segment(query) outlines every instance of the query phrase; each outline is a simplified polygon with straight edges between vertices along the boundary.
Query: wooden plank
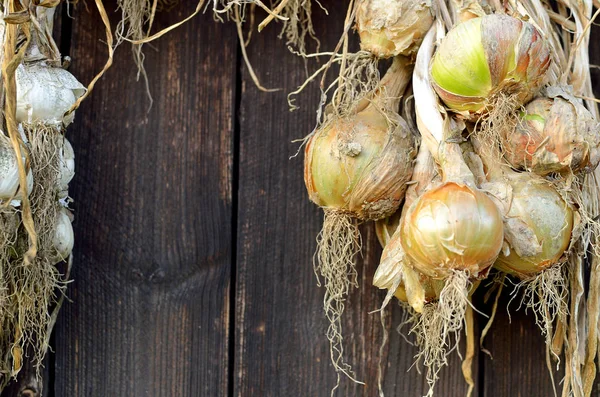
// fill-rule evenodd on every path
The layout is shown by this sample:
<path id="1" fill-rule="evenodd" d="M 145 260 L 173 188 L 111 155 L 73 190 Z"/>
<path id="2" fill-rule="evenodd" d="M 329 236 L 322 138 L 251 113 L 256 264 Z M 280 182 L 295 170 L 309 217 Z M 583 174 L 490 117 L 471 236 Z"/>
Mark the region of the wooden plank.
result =
<path id="1" fill-rule="evenodd" d="M 304 137 L 314 127 L 316 106 L 319 98 L 318 86 L 314 83 L 296 100 L 301 109 L 293 113 L 288 112 L 286 93 L 296 88 L 305 78 L 304 62 L 287 51 L 284 44 L 276 39 L 278 27 L 273 24 L 259 34 L 254 34 L 248 49 L 252 63 L 265 86 L 283 88 L 282 92 L 271 94 L 259 92 L 252 83 L 244 66 L 240 116 L 240 169 L 236 298 L 236 330 L 234 396 L 328 396 L 335 383 L 335 374 L 330 361 L 329 345 L 324 335 L 327 327 L 322 309 L 323 289 L 317 287 L 312 265 L 315 240 L 322 222 L 322 211 L 309 201 L 303 183 L 303 155 L 289 161 L 299 146 L 291 140 Z M 366 386 L 357 385 L 343 377 L 337 396 L 377 396 L 377 366 L 382 333 L 378 314 L 367 314 L 378 308 L 385 294 L 371 286 L 372 278 L 381 253 L 370 222 L 363 229 L 363 258 L 358 263 L 360 288 L 351 292 L 344 317 L 345 347 L 348 361 L 353 364 L 358 378 L 366 382 Z M 386 369 L 384 388 L 387 395 L 423 396 L 426 390 L 425 380 L 414 369 L 407 373 L 416 351 L 402 340 L 394 331 L 383 358 Z M 324 51 L 333 50 L 342 28 L 344 10 L 328 2 L 330 16 L 325 16 L 316 6 L 314 23 Z M 451 368 L 443 372 L 438 390 L 446 397 L 464 396 L 466 389 L 457 357 L 453 355 Z M 388 332 L 400 322 L 400 309 L 394 305 Z"/>
<path id="2" fill-rule="evenodd" d="M 155 102 L 150 110 L 143 83 L 137 83 L 129 45 L 124 44 L 118 50 L 114 65 L 76 115 L 76 122 L 68 134 L 76 153 L 77 173 L 70 189 L 74 200 L 76 245 L 74 255 L 73 283 L 69 287 L 70 302 L 63 308 L 56 330 L 55 396 L 226 396 L 228 388 L 230 284 L 232 254 L 232 180 L 236 53 L 235 31 L 232 26 L 214 23 L 210 14 L 196 18 L 146 48 L 146 65 Z M 73 10 L 72 71 L 81 81 L 88 82 L 102 67 L 106 59 L 104 28 L 92 3 L 81 4 Z M 165 27 L 186 17 L 194 9 L 182 1 L 178 7 L 157 17 L 156 28 Z M 109 2 L 107 10 L 116 10 L 115 2 Z"/>

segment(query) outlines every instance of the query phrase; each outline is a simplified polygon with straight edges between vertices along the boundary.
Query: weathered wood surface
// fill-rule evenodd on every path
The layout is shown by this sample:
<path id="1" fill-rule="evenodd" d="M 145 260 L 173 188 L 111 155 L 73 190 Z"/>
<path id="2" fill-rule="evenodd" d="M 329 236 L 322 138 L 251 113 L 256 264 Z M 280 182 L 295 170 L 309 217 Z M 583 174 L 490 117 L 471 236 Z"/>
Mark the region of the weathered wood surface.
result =
<path id="1" fill-rule="evenodd" d="M 129 44 L 118 48 L 115 63 L 77 114 L 77 121 L 68 133 L 76 153 L 77 173 L 71 187 L 75 211 L 74 227 L 77 238 L 69 296 L 73 303 L 65 305 L 56 328 L 54 378 L 55 396 L 226 396 L 228 392 L 229 330 L 232 246 L 233 142 L 237 42 L 233 25 L 215 24 L 209 15 L 203 15 L 178 29 L 174 34 L 146 47 L 146 64 L 154 103 L 150 111 L 143 82 L 136 83 Z M 75 7 L 70 55 L 73 59 L 71 70 L 83 82 L 89 81 L 102 67 L 106 59 L 104 30 L 92 2 Z M 163 15 L 156 24 L 157 28 L 165 27 L 184 18 L 191 10 L 183 6 Z M 116 8 L 113 1 L 106 8 Z"/>
<path id="2" fill-rule="evenodd" d="M 328 396 L 336 381 L 325 336 L 327 324 L 322 311 L 323 290 L 317 286 L 312 267 L 312 258 L 323 215 L 306 197 L 302 176 L 302 155 L 290 160 L 299 145 L 290 141 L 302 137 L 313 128 L 319 87 L 312 83 L 297 100 L 302 109 L 289 114 L 285 95 L 305 79 L 304 62 L 287 51 L 274 24 L 260 34 L 253 33 L 249 56 L 264 86 L 284 89 L 271 95 L 256 90 L 239 53 L 234 25 L 215 24 L 209 14 L 196 18 L 146 48 L 146 62 L 154 104 L 149 113 L 144 84 L 134 82 L 136 72 L 127 44 L 118 49 L 116 62 L 80 110 L 68 134 L 76 151 L 77 173 L 71 187 L 75 211 L 76 248 L 70 299 L 63 307 L 56 329 L 44 395 L 53 396 Z M 501 308 L 485 344 L 494 360 L 478 351 L 473 364 L 476 397 L 553 396 L 545 361 L 543 338 L 530 315 L 513 311 L 512 322 Z M 370 223 L 363 225 L 363 256 L 358 263 L 360 288 L 350 294 L 344 318 L 346 356 L 364 387 L 342 377 L 337 396 L 377 396 L 377 376 L 382 330 L 377 309 L 385 294 L 370 285 L 381 252 Z M 73 59 L 71 71 L 86 83 L 105 63 L 104 32 L 92 3 L 74 9 L 72 27 L 63 23 L 61 46 Z M 412 366 L 415 350 L 395 332 L 402 312 L 395 304 L 385 319 L 390 341 L 383 351 L 384 389 L 387 396 L 421 396 L 428 390 L 425 380 Z M 315 8 L 315 25 L 324 51 L 334 47 L 341 29 L 341 12 L 329 1 L 330 17 Z M 464 396 L 467 389 L 460 370 L 460 358 L 453 354 L 450 367 L 442 371 L 436 395 L 447 397 Z M 157 17 L 157 29 L 184 18 L 191 9 L 181 6 Z M 7 390 L 3 395 L 28 397 L 22 383 Z M 591 63 L 600 63 L 600 41 L 592 41 Z M 478 330 L 485 326 L 486 317 L 477 315 Z M 593 69 L 596 86 L 600 86 L 600 71 Z M 489 314 L 490 304 L 477 307 Z M 510 298 L 505 292 L 502 307 Z"/>

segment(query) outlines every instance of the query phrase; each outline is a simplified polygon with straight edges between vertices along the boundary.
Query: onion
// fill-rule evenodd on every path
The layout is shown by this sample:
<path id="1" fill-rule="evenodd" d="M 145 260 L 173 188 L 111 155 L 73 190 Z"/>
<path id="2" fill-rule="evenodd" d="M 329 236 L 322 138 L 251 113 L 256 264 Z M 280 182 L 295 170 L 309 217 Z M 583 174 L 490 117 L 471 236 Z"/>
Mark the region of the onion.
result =
<path id="1" fill-rule="evenodd" d="M 502 137 L 505 156 L 511 165 L 517 168 L 527 169 L 540 175 L 546 175 L 553 172 L 591 172 L 596 168 L 600 160 L 600 130 L 599 125 L 592 115 L 579 100 L 556 87 L 551 87 L 549 92 L 554 94 L 550 97 L 538 98 L 528 104 L 515 129 L 506 129 Z"/>
<path id="2" fill-rule="evenodd" d="M 381 58 L 388 58 L 398 55 L 410 55 L 416 52 L 422 39 L 433 23 L 433 12 L 430 0 L 365 0 L 358 6 L 356 17 L 356 27 L 360 37 L 361 48 L 368 51 Z"/>
<path id="3" fill-rule="evenodd" d="M 476 119 L 482 114 L 489 112 L 496 104 L 498 99 L 503 95 L 511 96 L 514 101 L 514 107 L 524 103 L 533 97 L 544 82 L 545 73 L 551 63 L 549 47 L 542 36 L 532 24 L 506 15 L 495 14 L 468 20 L 455 26 L 441 42 L 431 64 L 431 75 L 433 86 L 440 97 L 448 107 L 469 119 Z"/>
<path id="4" fill-rule="evenodd" d="M 16 70 L 17 94 L 17 104 L 16 117 L 18 122 L 25 122 L 29 123 L 38 122 L 55 125 L 60 124 L 68 125 L 72 122 L 74 115 L 73 113 L 65 117 L 64 115 L 81 95 L 86 92 L 86 88 L 70 73 L 64 69 L 49 67 L 38 63 L 30 65 L 19 65 Z"/>
<path id="5" fill-rule="evenodd" d="M 502 247 L 503 237 L 502 217 L 495 203 L 482 192 L 454 182 L 448 182 L 425 193 L 409 210 L 401 228 L 401 240 L 405 251 L 418 271 L 435 278 L 450 276 L 450 270 L 464 270 L 474 276 L 478 276 L 494 263 Z"/>
<path id="6" fill-rule="evenodd" d="M 55 232 L 53 243 L 58 257 L 57 261 L 66 260 L 71 253 L 74 245 L 74 234 L 71 222 L 70 213 L 66 208 L 61 208 L 60 212 L 58 212 L 56 221 Z"/>

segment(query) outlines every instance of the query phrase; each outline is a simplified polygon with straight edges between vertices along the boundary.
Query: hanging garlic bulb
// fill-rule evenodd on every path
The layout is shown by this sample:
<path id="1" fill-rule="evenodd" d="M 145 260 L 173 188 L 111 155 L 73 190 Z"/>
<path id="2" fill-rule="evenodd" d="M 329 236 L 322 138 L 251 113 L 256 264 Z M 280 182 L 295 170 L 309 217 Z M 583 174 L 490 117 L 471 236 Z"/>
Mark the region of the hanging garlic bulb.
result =
<path id="1" fill-rule="evenodd" d="M 15 206 L 19 206 L 22 192 L 18 190 L 20 185 L 17 159 L 14 150 L 7 137 L 0 132 L 0 201 L 15 199 L 10 203 Z M 33 177 L 30 169 L 27 175 L 27 194 L 29 195 L 33 188 Z"/>
<path id="2" fill-rule="evenodd" d="M 65 114 L 80 96 L 86 92 L 86 88 L 69 72 L 61 68 L 49 67 L 39 63 L 28 65 L 19 65 L 16 70 L 17 96 L 17 104 L 16 117 L 18 122 L 25 122 L 29 123 L 40 122 L 51 125 L 70 124 L 74 116 L 73 112 L 65 118 Z"/>
<path id="3" fill-rule="evenodd" d="M 455 26 L 441 42 L 431 64 L 431 78 L 434 89 L 445 104 L 452 110 L 472 120 L 488 112 L 507 96 L 511 98 L 513 109 L 526 102 L 534 96 L 544 82 L 546 72 L 551 62 L 549 47 L 545 40 L 532 24 L 506 15 L 495 14 L 468 20 Z"/>
<path id="4" fill-rule="evenodd" d="M 59 194 L 59 198 L 65 198 L 68 194 L 68 185 L 74 176 L 75 174 L 75 160 L 74 151 L 72 146 L 68 140 L 64 137 L 64 144 L 59 153 L 59 174 L 57 182 Z"/>
<path id="5" fill-rule="evenodd" d="M 376 56 L 382 58 L 388 58 L 398 55 L 410 55 L 415 54 L 422 39 L 433 23 L 433 13 L 431 0 L 368 0 L 362 2 L 357 9 L 356 20 L 356 27 L 360 37 L 361 48 L 372 53 Z"/>
<path id="6" fill-rule="evenodd" d="M 546 175 L 553 172 L 561 173 L 566 172 L 592 172 L 597 166 L 600 160 L 600 126 L 598 122 L 579 100 L 557 87 L 549 87 L 548 91 L 549 97 L 537 98 L 528 104 L 515 129 L 506 129 L 502 137 L 505 156 L 510 164 L 516 168 L 527 169 L 540 175 Z"/>
<path id="7" fill-rule="evenodd" d="M 71 253 L 74 245 L 74 234 L 71 222 L 70 212 L 66 208 L 61 208 L 60 212 L 57 214 L 54 239 L 54 247 L 58 256 L 57 260 L 59 261 L 67 259 Z"/>

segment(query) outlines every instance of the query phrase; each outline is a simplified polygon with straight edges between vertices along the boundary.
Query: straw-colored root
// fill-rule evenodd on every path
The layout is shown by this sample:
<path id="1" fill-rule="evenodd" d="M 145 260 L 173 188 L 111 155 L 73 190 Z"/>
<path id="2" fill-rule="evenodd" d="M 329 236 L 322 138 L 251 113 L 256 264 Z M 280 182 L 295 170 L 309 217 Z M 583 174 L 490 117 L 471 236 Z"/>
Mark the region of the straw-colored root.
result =
<path id="1" fill-rule="evenodd" d="M 531 279 L 525 280 L 519 283 L 516 287 L 515 291 L 522 289 L 523 293 L 520 306 L 524 306 L 533 311 L 535 317 L 535 321 L 545 338 L 547 347 L 551 348 L 553 340 L 553 325 L 556 319 L 563 319 L 567 317 L 568 313 L 568 290 L 567 277 L 564 271 L 565 266 L 559 265 L 555 265 L 543 271 Z"/>
<path id="2" fill-rule="evenodd" d="M 475 384 L 473 377 L 472 368 L 473 361 L 475 354 L 475 340 L 474 317 L 473 309 L 471 306 L 467 306 L 466 310 L 465 321 L 466 349 L 465 357 L 461 367 L 464 379 L 468 386 L 467 397 L 471 397 L 474 390 Z"/>
<path id="3" fill-rule="evenodd" d="M 350 365 L 344 361 L 344 354 L 341 318 L 345 307 L 345 301 L 351 286 L 358 287 L 357 274 L 355 263 L 355 258 L 361 247 L 361 239 L 356 220 L 346 214 L 333 210 L 326 209 L 322 230 L 317 238 L 317 248 L 314 269 L 318 279 L 323 278 L 325 288 L 324 309 L 329 325 L 326 335 L 330 343 L 331 359 L 338 376 L 338 382 L 334 390 L 338 387 L 341 373 L 356 381 Z"/>
<path id="4" fill-rule="evenodd" d="M 317 47 L 316 52 L 319 52 L 320 43 L 315 32 L 312 20 L 312 0 L 289 0 L 285 5 L 282 11 L 281 15 L 289 19 L 283 21 L 283 25 L 280 38 L 285 37 L 286 43 L 296 49 L 300 54 L 307 54 L 306 45 L 306 38 L 308 37 L 314 41 Z"/>
<path id="5" fill-rule="evenodd" d="M 446 281 L 445 285 L 440 294 L 438 302 L 426 305 L 411 332 L 416 335 L 416 343 L 420 350 L 416 357 L 417 361 L 422 361 L 427 370 L 426 377 L 429 387 L 427 397 L 433 396 L 434 387 L 439 377 L 439 372 L 443 366 L 448 365 L 447 356 L 457 347 L 460 340 L 460 334 L 465 318 L 466 311 L 469 304 L 468 295 L 471 285 L 468 274 L 462 271 L 455 271 Z"/>
<path id="6" fill-rule="evenodd" d="M 488 155 L 497 156 L 501 156 L 505 149 L 503 147 L 501 151 L 497 150 L 503 142 L 502 135 L 514 130 L 518 122 L 518 118 L 515 114 L 515 110 L 519 104 L 515 96 L 498 93 L 490 102 L 494 104 L 491 110 L 480 119 L 476 133 L 483 146 L 482 150 Z M 498 162 L 503 159 L 497 158 Z"/>
<path id="7" fill-rule="evenodd" d="M 16 260 L 4 271 L 10 293 L 9 304 L 11 315 L 8 327 L 10 331 L 12 358 L 10 374 L 16 374 L 20 368 L 23 352 L 31 350 L 34 356 L 30 358 L 39 372 L 48 346 L 51 323 L 50 309 L 57 303 L 57 294 L 64 290 L 65 284 L 54 264 L 58 261 L 54 243 L 55 223 L 60 208 L 57 198 L 57 180 L 59 173 L 59 153 L 64 141 L 62 133 L 58 130 L 40 124 L 25 126 L 25 131 L 30 144 L 31 167 L 35 184 L 30 196 L 33 219 L 37 234 L 38 248 L 36 257 L 30 263 L 20 258 Z M 29 243 L 25 234 L 21 234 L 22 238 L 17 243 L 16 252 L 25 251 Z"/>

